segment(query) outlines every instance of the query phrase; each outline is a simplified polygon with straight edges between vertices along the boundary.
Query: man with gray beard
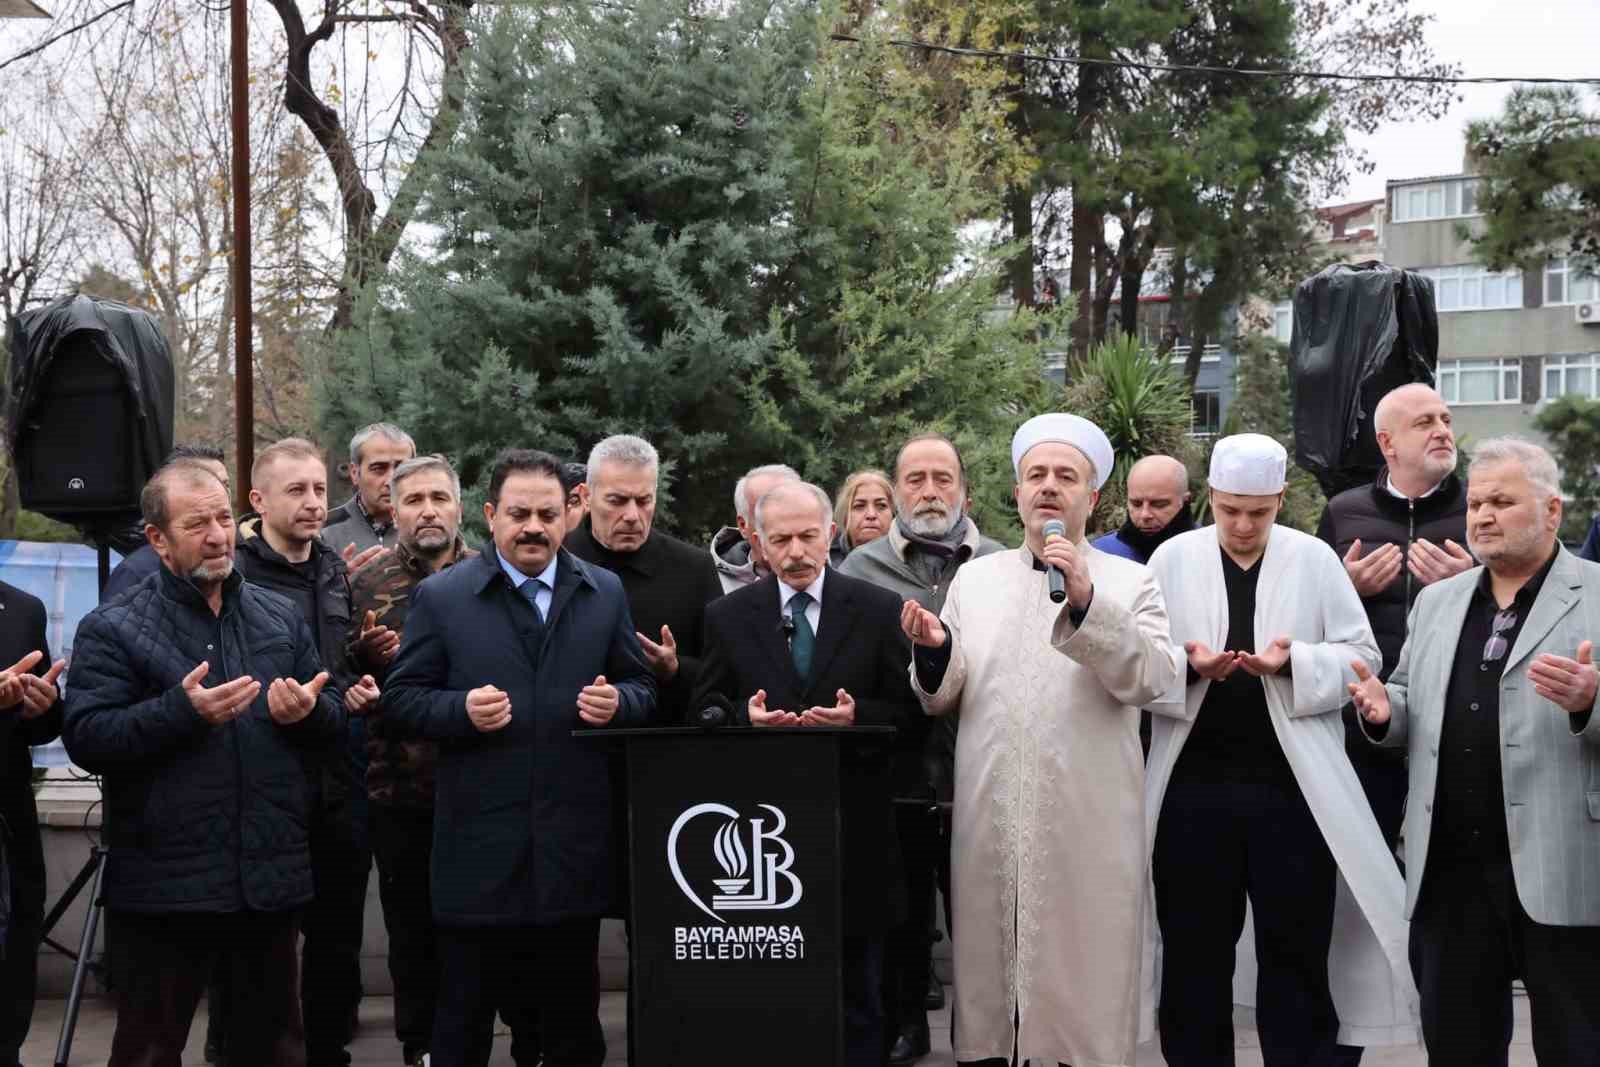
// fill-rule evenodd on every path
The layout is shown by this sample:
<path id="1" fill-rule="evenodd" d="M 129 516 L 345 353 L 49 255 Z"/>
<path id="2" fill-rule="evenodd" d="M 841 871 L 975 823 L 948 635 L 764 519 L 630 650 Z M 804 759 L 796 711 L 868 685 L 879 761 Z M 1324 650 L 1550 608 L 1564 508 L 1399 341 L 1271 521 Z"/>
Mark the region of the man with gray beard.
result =
<path id="1" fill-rule="evenodd" d="M 952 800 L 956 718 L 952 716 L 916 723 L 923 729 L 904 732 L 899 741 L 894 779 L 897 822 L 908 894 L 906 922 L 891 932 L 886 950 L 886 1009 L 897 1034 L 889 1061 L 906 1065 L 927 1054 L 930 1046 L 926 1012 L 934 989 L 930 955 L 934 935 L 933 912 L 935 881 L 944 894 L 947 929 L 949 925 L 949 856 L 947 819 L 941 819 L 935 804 Z M 968 492 L 963 460 L 953 442 L 942 434 L 922 433 L 907 440 L 898 452 L 893 470 L 896 517 L 887 534 L 853 551 L 839 568 L 840 573 L 879 585 L 938 614 L 958 569 L 969 560 L 1002 550 L 1003 546 L 983 536 L 963 511 Z"/>

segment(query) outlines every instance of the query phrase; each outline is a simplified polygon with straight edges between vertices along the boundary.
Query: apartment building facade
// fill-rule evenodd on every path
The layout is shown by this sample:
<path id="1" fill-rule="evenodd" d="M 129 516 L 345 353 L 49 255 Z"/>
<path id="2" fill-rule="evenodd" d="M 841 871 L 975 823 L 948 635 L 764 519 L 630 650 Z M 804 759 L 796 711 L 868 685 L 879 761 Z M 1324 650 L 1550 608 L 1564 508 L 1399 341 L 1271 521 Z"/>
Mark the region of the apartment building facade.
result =
<path id="1" fill-rule="evenodd" d="M 1568 393 L 1600 398 L 1600 280 L 1579 271 L 1564 258 L 1553 258 L 1534 270 L 1490 271 L 1477 261 L 1469 236 L 1483 226 L 1476 202 L 1480 180 L 1468 172 L 1388 182 L 1382 257 L 1389 264 L 1418 271 L 1434 280 L 1439 326 L 1438 388 L 1453 410 L 1457 432 L 1469 450 L 1473 441 L 1508 432 L 1539 439 L 1532 422 L 1543 403 Z"/>

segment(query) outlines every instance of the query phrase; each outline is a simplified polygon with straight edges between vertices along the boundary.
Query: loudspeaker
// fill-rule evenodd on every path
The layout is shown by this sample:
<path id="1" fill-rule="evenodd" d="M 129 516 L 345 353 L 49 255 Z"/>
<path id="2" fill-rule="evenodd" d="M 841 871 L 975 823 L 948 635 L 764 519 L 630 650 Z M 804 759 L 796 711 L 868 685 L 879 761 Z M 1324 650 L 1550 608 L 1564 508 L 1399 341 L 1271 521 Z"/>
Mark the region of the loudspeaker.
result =
<path id="1" fill-rule="evenodd" d="M 141 309 L 75 295 L 21 315 L 12 323 L 13 347 L 8 432 L 22 506 L 65 522 L 106 531 L 138 517 L 140 490 L 172 448 L 174 383 L 170 352 L 152 316 Z"/>
<path id="2" fill-rule="evenodd" d="M 24 423 L 15 460 L 20 499 L 23 507 L 51 516 L 68 515 L 85 520 L 98 516 L 118 518 L 137 511 L 139 495 L 148 473 L 130 448 L 136 429 L 136 417 L 120 374 L 81 334 L 69 340 L 55 355 L 39 384 L 38 400 Z"/>

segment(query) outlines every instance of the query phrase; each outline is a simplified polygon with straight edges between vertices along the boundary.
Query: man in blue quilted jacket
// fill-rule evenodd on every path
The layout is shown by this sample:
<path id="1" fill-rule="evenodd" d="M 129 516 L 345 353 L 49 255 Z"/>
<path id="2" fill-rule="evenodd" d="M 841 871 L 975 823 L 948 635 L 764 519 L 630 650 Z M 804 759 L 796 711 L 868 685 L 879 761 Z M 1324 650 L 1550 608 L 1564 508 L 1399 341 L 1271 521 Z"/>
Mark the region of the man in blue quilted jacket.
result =
<path id="1" fill-rule="evenodd" d="M 327 682 L 308 624 L 289 600 L 243 581 L 234 569 L 235 529 L 227 492 L 213 471 L 183 459 L 164 466 L 146 486 L 141 501 L 148 539 L 164 565 L 157 579 L 88 614 L 78 628 L 62 736 L 74 763 L 103 775 L 108 855 L 103 896 L 116 928 L 118 1015 L 109 1063 L 115 1067 L 177 1067 L 205 981 L 219 957 L 229 967 L 236 999 L 225 1054 L 232 1067 L 305 1064 L 296 967 L 296 911 L 312 898 L 304 753 L 330 743 L 344 728 L 339 692 Z"/>

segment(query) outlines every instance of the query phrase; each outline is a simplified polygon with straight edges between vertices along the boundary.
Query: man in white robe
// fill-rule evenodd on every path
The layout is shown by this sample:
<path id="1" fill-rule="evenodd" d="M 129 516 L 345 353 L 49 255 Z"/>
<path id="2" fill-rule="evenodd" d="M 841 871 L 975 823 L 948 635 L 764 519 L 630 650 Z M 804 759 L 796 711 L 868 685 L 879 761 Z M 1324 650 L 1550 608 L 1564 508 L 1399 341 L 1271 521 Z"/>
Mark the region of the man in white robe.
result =
<path id="1" fill-rule="evenodd" d="M 1376 669 L 1382 659 L 1359 598 L 1335 552 L 1313 537 L 1276 524 L 1288 465 L 1284 448 L 1267 436 L 1244 433 L 1216 444 L 1209 477 L 1215 526 L 1179 535 L 1155 551 L 1149 566 L 1168 598 L 1173 643 L 1188 658 L 1187 678 L 1156 706 L 1146 790 L 1155 920 L 1147 946 L 1146 990 L 1169 1067 L 1234 1063 L 1235 949 L 1253 944 L 1256 980 L 1241 1000 L 1254 1007 L 1266 1067 L 1325 1067 L 1359 1060 L 1359 1050 L 1337 1047 L 1415 1040 L 1415 993 L 1407 962 L 1402 880 L 1346 754 L 1340 710 L 1356 659 Z M 1240 941 L 1250 916 L 1254 940 Z"/>
<path id="2" fill-rule="evenodd" d="M 908 601 L 901 622 L 916 647 L 912 683 L 929 714 L 959 714 L 953 830 L 955 1054 L 961 1064 L 1018 1064 L 1105 1067 L 1134 1064 L 1146 871 L 1139 710 L 1181 681 L 1181 658 L 1169 639 L 1163 598 L 1145 567 L 1091 548 L 1083 528 L 1115 458 L 1105 434 L 1077 415 L 1050 414 L 1026 422 L 1014 439 L 1015 496 L 1027 533 L 1022 547 L 970 561 L 957 573 L 940 617 Z M 1051 600 L 1052 567 L 1065 596 Z"/>

